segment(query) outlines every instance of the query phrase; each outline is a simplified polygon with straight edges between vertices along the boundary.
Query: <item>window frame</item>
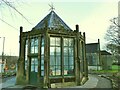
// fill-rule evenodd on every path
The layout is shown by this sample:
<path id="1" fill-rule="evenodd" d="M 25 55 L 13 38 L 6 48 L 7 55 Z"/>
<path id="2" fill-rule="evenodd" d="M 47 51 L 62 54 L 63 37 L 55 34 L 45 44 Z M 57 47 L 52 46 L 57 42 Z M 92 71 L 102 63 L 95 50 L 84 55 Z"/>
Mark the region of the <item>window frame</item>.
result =
<path id="1" fill-rule="evenodd" d="M 54 76 L 52 77 L 57 76 L 61 76 L 62 74 L 61 69 L 62 71 L 61 64 L 62 66 L 61 59 L 62 61 L 61 56 L 61 37 L 56 37 L 50 36 L 50 61 L 49 66 L 50 64 L 50 71 L 49 69 L 50 73 L 49 71 L 49 76 Z M 53 66 L 52 64 L 51 66 L 51 57 L 55 58 L 54 59 L 53 61 L 55 61 Z M 54 43 L 55 44 L 51 43 L 51 39 L 53 39 L 53 37 L 55 41 L 53 41 Z M 52 51 L 55 53 L 51 53 L 51 48 L 52 48 L 56 49 Z M 57 64 L 57 59 L 59 56 L 59 62 L 58 60 L 59 64 Z M 56 42 L 57 42 L 57 38 L 59 42 L 59 46 Z M 59 48 L 59 53 L 57 50 L 57 48 Z M 51 67 L 54 67 L 54 69 L 51 69 Z M 59 69 L 56 68 L 60 67 L 59 68 Z M 56 53 L 58 52 L 59 54 Z M 58 75 L 57 73 L 58 71 Z"/>

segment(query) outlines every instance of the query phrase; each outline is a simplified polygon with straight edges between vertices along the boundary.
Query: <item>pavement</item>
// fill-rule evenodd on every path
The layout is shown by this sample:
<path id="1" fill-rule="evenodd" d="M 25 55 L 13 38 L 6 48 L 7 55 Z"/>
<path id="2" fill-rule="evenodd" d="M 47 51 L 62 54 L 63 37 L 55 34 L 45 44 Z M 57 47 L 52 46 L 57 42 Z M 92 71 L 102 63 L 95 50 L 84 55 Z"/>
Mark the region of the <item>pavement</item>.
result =
<path id="1" fill-rule="evenodd" d="M 93 75 L 89 74 L 88 77 L 89 79 L 88 80 L 84 85 L 72 87 L 66 87 L 69 88 L 83 88 L 87 89 L 100 88 L 112 88 L 111 81 L 105 78 L 95 75 Z M 23 88 L 23 86 L 19 85 L 15 85 L 16 78 L 14 77 L 10 79 L 5 82 L 0 84 L 0 89 L 5 88 Z"/>
<path id="2" fill-rule="evenodd" d="M 15 86 L 15 84 L 16 78 L 14 77 L 9 78 L 8 80 L 6 80 L 2 83 L 0 83 L 0 90 L 3 88 L 12 87 L 10 86 Z"/>
<path id="3" fill-rule="evenodd" d="M 98 82 L 98 78 L 90 74 L 88 76 L 89 79 L 88 80 L 84 85 L 72 87 L 66 87 L 69 88 L 95 88 L 96 87 Z"/>

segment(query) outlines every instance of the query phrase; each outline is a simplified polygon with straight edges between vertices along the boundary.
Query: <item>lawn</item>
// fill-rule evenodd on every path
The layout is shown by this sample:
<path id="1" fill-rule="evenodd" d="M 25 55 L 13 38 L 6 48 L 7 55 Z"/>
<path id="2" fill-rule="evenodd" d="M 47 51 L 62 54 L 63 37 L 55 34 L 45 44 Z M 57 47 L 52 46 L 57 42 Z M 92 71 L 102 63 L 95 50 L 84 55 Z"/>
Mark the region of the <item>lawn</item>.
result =
<path id="1" fill-rule="evenodd" d="M 120 66 L 116 65 L 112 65 L 112 69 L 110 70 L 104 70 L 94 71 L 95 74 L 104 74 L 112 80 L 113 88 L 113 90 L 117 90 L 119 89 L 115 89 L 118 88 L 118 82 L 120 81 L 118 81 L 120 78 L 120 74 L 119 69 L 120 71 Z"/>
<path id="2" fill-rule="evenodd" d="M 116 70 L 120 69 L 120 66 L 116 65 L 112 65 L 112 70 Z"/>
<path id="3" fill-rule="evenodd" d="M 94 72 L 101 73 L 118 73 L 118 72 L 120 68 L 120 66 L 116 65 L 112 65 L 112 70 L 99 70 Z"/>

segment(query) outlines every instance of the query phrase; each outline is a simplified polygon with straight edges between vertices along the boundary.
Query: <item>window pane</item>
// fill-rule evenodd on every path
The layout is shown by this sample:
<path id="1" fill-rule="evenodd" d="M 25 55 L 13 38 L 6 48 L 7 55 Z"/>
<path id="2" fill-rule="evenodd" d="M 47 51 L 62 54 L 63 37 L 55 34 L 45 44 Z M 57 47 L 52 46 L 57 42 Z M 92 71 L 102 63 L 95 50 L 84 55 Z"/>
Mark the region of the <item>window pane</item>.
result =
<path id="1" fill-rule="evenodd" d="M 73 65 L 69 67 L 71 68 L 70 69 L 74 70 L 74 65 Z"/>
<path id="2" fill-rule="evenodd" d="M 28 48 L 28 40 L 26 40 L 25 51 L 25 57 L 27 60 Z"/>
<path id="3" fill-rule="evenodd" d="M 69 46 L 73 46 L 73 39 L 69 39 Z"/>
<path id="4" fill-rule="evenodd" d="M 64 64 L 64 69 L 67 70 L 68 70 L 68 66 L 67 65 L 65 66 Z"/>
<path id="5" fill-rule="evenodd" d="M 27 60 L 27 55 L 29 54 L 25 53 L 25 60 Z"/>
<path id="6" fill-rule="evenodd" d="M 52 69 L 50 69 L 49 74 L 51 76 L 53 76 L 53 73 Z"/>
<path id="7" fill-rule="evenodd" d="M 44 46 L 44 38 L 42 36 L 42 41 L 41 45 Z"/>
<path id="8" fill-rule="evenodd" d="M 68 57 L 64 57 L 64 65 L 68 65 Z"/>
<path id="9" fill-rule="evenodd" d="M 31 72 L 35 70 L 34 67 L 35 69 L 34 64 L 34 58 L 32 58 L 31 61 Z"/>
<path id="10" fill-rule="evenodd" d="M 41 65 L 41 70 L 44 70 L 44 65 Z"/>
<path id="11" fill-rule="evenodd" d="M 31 71 L 38 72 L 38 59 L 36 58 L 32 58 L 31 61 Z"/>
<path id="12" fill-rule="evenodd" d="M 44 37 L 42 37 L 41 40 L 41 76 L 44 76 Z"/>
<path id="13" fill-rule="evenodd" d="M 55 66 L 52 66 L 51 64 L 50 69 L 51 73 L 49 74 L 55 75 Z"/>
<path id="14" fill-rule="evenodd" d="M 52 65 L 50 66 L 50 70 L 55 71 L 55 67 L 56 66 Z"/>
<path id="15" fill-rule="evenodd" d="M 28 40 L 26 40 L 26 45 L 28 45 Z"/>
<path id="16" fill-rule="evenodd" d="M 37 46 L 38 46 L 38 39 L 36 37 L 35 40 L 34 45 Z"/>
<path id="17" fill-rule="evenodd" d="M 44 76 L 44 71 L 41 71 L 41 76 Z"/>
<path id="18" fill-rule="evenodd" d="M 55 65 L 55 57 L 56 56 L 52 55 L 50 57 L 50 65 Z"/>
<path id="19" fill-rule="evenodd" d="M 38 53 L 38 46 L 36 46 L 35 49 L 35 53 Z"/>
<path id="20" fill-rule="evenodd" d="M 34 39 L 31 39 L 31 47 L 34 47 Z"/>
<path id="21" fill-rule="evenodd" d="M 44 47 L 41 47 L 41 55 L 44 55 Z"/>
<path id="22" fill-rule="evenodd" d="M 38 59 L 36 58 L 34 59 L 35 67 L 35 72 L 38 72 Z"/>
<path id="23" fill-rule="evenodd" d="M 74 63 L 73 60 L 74 62 L 73 57 L 69 57 L 69 65 L 74 65 Z"/>
<path id="24" fill-rule="evenodd" d="M 56 38 L 56 46 L 60 46 L 60 38 Z"/>
<path id="25" fill-rule="evenodd" d="M 64 47 L 64 56 L 68 56 L 68 47 Z"/>
<path id="26" fill-rule="evenodd" d="M 60 66 L 56 66 L 56 75 L 61 75 L 61 67 Z"/>
<path id="27" fill-rule="evenodd" d="M 67 75 L 68 73 L 68 66 L 64 66 L 64 75 Z"/>
<path id="28" fill-rule="evenodd" d="M 73 56 L 73 48 L 69 48 L 69 56 Z"/>
<path id="29" fill-rule="evenodd" d="M 41 65 L 44 65 L 44 60 L 41 60 Z"/>
<path id="30" fill-rule="evenodd" d="M 44 56 L 41 56 L 41 65 L 44 65 Z"/>
<path id="31" fill-rule="evenodd" d="M 36 38 L 32 39 L 31 40 L 31 53 L 38 53 L 38 39 Z"/>
<path id="32" fill-rule="evenodd" d="M 27 60 L 28 58 L 27 57 L 28 53 L 27 49 L 28 51 L 28 40 L 26 40 L 25 51 L 25 70 L 27 70 L 27 64 L 28 64 Z"/>
<path id="33" fill-rule="evenodd" d="M 56 65 L 56 70 L 61 70 L 61 66 L 60 65 Z"/>
<path id="34" fill-rule="evenodd" d="M 25 70 L 27 70 L 28 60 L 25 60 Z"/>
<path id="35" fill-rule="evenodd" d="M 54 55 L 55 53 L 55 47 L 50 47 L 50 55 Z"/>
<path id="36" fill-rule="evenodd" d="M 64 38 L 64 46 L 68 46 L 68 39 L 66 38 Z"/>
<path id="37" fill-rule="evenodd" d="M 38 65 L 38 58 L 34 58 L 35 65 Z"/>
<path id="38" fill-rule="evenodd" d="M 31 53 L 34 53 L 34 47 L 31 47 Z"/>
<path id="39" fill-rule="evenodd" d="M 56 47 L 56 54 L 58 55 L 62 54 L 61 53 L 60 47 Z"/>
<path id="40" fill-rule="evenodd" d="M 74 74 L 74 71 L 73 66 L 69 66 L 69 70 L 68 70 L 67 74 L 72 75 Z"/>
<path id="41" fill-rule="evenodd" d="M 56 56 L 56 65 L 61 65 L 61 57 L 60 56 Z"/>
<path id="42" fill-rule="evenodd" d="M 42 55 L 41 58 L 41 60 L 44 60 L 44 55 Z"/>
<path id="43" fill-rule="evenodd" d="M 56 46 L 55 45 L 55 38 L 54 37 L 50 37 L 50 45 Z"/>

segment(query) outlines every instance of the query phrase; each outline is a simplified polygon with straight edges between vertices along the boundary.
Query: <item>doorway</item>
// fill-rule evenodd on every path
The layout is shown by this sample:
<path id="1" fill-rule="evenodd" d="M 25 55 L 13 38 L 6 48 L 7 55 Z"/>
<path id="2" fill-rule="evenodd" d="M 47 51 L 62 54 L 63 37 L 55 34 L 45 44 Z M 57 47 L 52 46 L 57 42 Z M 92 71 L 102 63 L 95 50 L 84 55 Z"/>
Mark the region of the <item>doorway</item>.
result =
<path id="1" fill-rule="evenodd" d="M 30 84 L 37 84 L 37 81 L 38 77 L 37 79 L 38 75 L 38 58 L 36 57 L 31 57 L 31 63 L 30 67 L 31 65 L 30 74 Z"/>

